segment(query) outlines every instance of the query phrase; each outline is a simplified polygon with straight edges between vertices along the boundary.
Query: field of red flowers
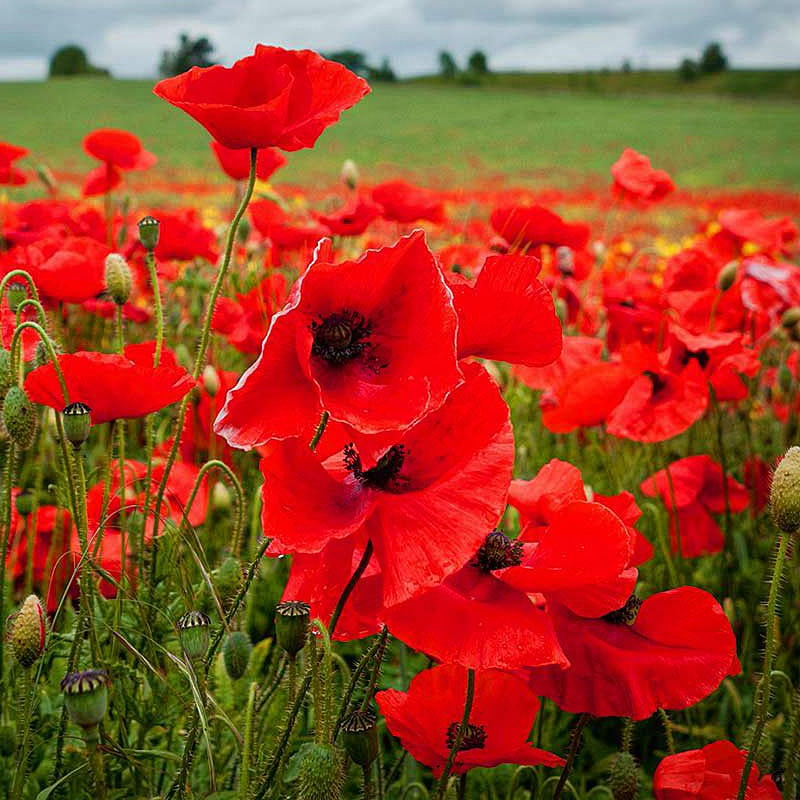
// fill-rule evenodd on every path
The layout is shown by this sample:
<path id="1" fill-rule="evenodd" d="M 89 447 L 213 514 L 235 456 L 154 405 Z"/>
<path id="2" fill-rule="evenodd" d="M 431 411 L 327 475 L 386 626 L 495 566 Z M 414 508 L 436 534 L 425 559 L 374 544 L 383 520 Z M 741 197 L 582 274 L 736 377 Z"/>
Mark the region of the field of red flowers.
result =
<path id="1" fill-rule="evenodd" d="M 155 93 L 206 128 L 219 166 L 231 180 L 231 206 L 210 210 L 202 186 L 174 187 L 174 204 L 144 208 L 125 190 L 132 171 L 149 171 L 165 154 L 147 152 L 133 130 L 88 130 L 83 149 L 97 161 L 74 197 L 27 168 L 25 142 L 0 143 L 0 393 L 3 423 L 0 442 L 0 794 L 13 798 L 397 798 L 656 798 L 660 800 L 791 800 L 797 796 L 800 753 L 800 580 L 792 547 L 800 522 L 800 269 L 800 197 L 780 192 L 685 192 L 645 156 L 628 147 L 610 167 L 609 189 L 571 191 L 480 187 L 437 192 L 401 179 L 365 186 L 353 162 L 343 164 L 341 185 L 277 190 L 268 179 L 370 91 L 364 80 L 311 52 L 262 46 L 232 67 L 199 68 L 157 84 Z M 15 200 L 15 187 L 39 182 L 37 199 Z"/>

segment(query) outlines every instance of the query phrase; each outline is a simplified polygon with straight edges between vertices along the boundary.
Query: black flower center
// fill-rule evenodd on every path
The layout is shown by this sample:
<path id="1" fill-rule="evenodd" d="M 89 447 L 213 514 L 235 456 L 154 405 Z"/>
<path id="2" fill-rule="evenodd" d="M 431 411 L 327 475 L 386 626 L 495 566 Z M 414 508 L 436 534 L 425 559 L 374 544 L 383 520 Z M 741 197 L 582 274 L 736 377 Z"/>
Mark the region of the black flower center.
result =
<path id="1" fill-rule="evenodd" d="M 667 381 L 656 373 L 650 370 L 645 370 L 643 374 L 650 379 L 653 390 L 653 395 L 656 395 L 664 390 L 667 386 Z"/>
<path id="2" fill-rule="evenodd" d="M 344 310 L 329 315 L 323 319 L 310 323 L 313 340 L 311 354 L 319 357 L 332 365 L 340 365 L 360 356 L 370 346 L 369 339 L 371 332 L 371 325 L 359 312 Z"/>
<path id="3" fill-rule="evenodd" d="M 485 729 L 479 725 L 467 724 L 460 744 L 458 748 L 458 752 L 474 749 L 480 749 L 484 748 L 487 737 Z M 446 737 L 446 744 L 448 749 L 452 749 L 462 726 L 461 722 L 453 722 L 448 726 Z"/>
<path id="4" fill-rule="evenodd" d="M 522 561 L 523 549 L 522 543 L 518 541 L 513 541 L 500 531 L 496 530 L 489 533 L 477 553 L 472 565 L 487 573 L 496 570 L 520 565 Z"/>
<path id="5" fill-rule="evenodd" d="M 710 357 L 708 353 L 704 348 L 698 351 L 693 351 L 687 350 L 682 359 L 682 364 L 687 365 L 691 359 L 695 359 L 704 371 L 710 361 Z"/>
<path id="6" fill-rule="evenodd" d="M 608 622 L 619 625 L 625 624 L 629 626 L 633 625 L 635 621 L 643 601 L 635 595 L 631 595 L 624 605 L 619 609 L 605 615 L 603 619 Z"/>
<path id="7" fill-rule="evenodd" d="M 379 458 L 376 464 L 368 469 L 363 469 L 360 457 L 353 443 L 348 443 L 344 449 L 344 459 L 346 468 L 363 484 L 372 488 L 391 491 L 401 489 L 407 484 L 407 480 L 399 476 L 400 471 L 406 458 L 407 452 L 403 445 L 393 445 Z"/>

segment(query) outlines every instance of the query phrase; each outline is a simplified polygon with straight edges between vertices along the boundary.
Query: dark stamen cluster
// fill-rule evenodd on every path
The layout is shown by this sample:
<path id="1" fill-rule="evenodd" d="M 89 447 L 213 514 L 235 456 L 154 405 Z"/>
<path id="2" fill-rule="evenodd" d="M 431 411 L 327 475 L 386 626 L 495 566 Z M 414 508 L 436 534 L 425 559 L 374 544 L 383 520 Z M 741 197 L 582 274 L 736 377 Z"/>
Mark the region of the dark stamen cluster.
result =
<path id="1" fill-rule="evenodd" d="M 645 370 L 644 373 L 650 380 L 653 388 L 653 394 L 656 394 L 666 388 L 667 382 L 656 373 L 649 370 Z"/>
<path id="2" fill-rule="evenodd" d="M 351 472 L 363 484 L 372 488 L 387 490 L 400 488 L 407 482 L 398 476 L 403 465 L 407 452 L 403 445 L 393 445 L 380 458 L 374 466 L 366 470 L 363 469 L 360 457 L 353 443 L 349 443 L 344 449 L 344 460 L 346 469 Z"/>
<path id="3" fill-rule="evenodd" d="M 522 561 L 523 547 L 521 542 L 511 540 L 502 532 L 495 530 L 488 534 L 476 555 L 475 560 L 472 564 L 487 573 L 496 570 L 520 565 Z"/>
<path id="4" fill-rule="evenodd" d="M 708 353 L 704 348 L 699 351 L 686 351 L 682 359 L 682 364 L 687 365 L 691 359 L 695 359 L 703 370 L 705 370 L 710 360 L 710 357 Z"/>
<path id="5" fill-rule="evenodd" d="M 361 355 L 370 345 L 368 340 L 371 333 L 371 325 L 359 312 L 344 310 L 330 315 L 319 321 L 312 321 L 311 328 L 313 339 L 311 354 L 323 359 L 331 365 L 340 365 Z"/>
<path id="6" fill-rule="evenodd" d="M 461 743 L 458 749 L 459 752 L 474 749 L 480 749 L 484 748 L 487 736 L 485 729 L 479 725 L 468 724 L 464 732 Z M 457 735 L 461 729 L 461 722 L 453 722 L 448 726 L 446 737 L 446 742 L 448 749 L 452 749 L 455 743 Z"/>
<path id="7" fill-rule="evenodd" d="M 625 624 L 631 626 L 635 621 L 643 601 L 635 595 L 631 595 L 623 607 L 604 616 L 603 619 L 611 623 L 620 625 Z"/>

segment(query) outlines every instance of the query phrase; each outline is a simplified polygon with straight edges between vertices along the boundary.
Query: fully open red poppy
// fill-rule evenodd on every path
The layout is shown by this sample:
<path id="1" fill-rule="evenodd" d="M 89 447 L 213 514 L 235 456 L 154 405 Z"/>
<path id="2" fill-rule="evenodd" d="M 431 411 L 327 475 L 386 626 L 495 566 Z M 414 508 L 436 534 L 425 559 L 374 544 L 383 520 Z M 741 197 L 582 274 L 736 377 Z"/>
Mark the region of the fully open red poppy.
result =
<path id="1" fill-rule="evenodd" d="M 611 173 L 614 179 L 613 188 L 615 195 L 626 200 L 650 203 L 658 201 L 674 190 L 675 186 L 670 176 L 663 170 L 652 168 L 649 158 L 630 148 L 626 148 L 620 157 L 611 168 Z"/>
<path id="2" fill-rule="evenodd" d="M 368 84 L 340 64 L 327 60 L 311 50 L 290 50 L 258 44 L 253 55 L 237 60 L 231 68 L 218 65 L 205 68 L 194 67 L 181 75 L 163 80 L 154 87 L 154 93 L 187 113 L 207 129 L 214 139 L 229 148 L 258 148 L 275 147 L 288 151 L 312 147 L 325 128 L 337 121 L 342 111 L 354 105 L 370 91 Z"/>
<path id="3" fill-rule="evenodd" d="M 316 214 L 317 220 L 328 228 L 332 234 L 339 236 L 356 236 L 362 234 L 373 221 L 381 216 L 384 208 L 378 203 L 365 196 L 355 195 L 344 205 L 332 214 Z"/>
<path id="4" fill-rule="evenodd" d="M 523 250 L 545 244 L 555 247 L 563 245 L 576 250 L 583 249 L 588 243 L 590 232 L 589 226 L 583 223 L 567 223 L 559 215 L 540 205 L 532 206 L 513 206 L 496 208 L 491 214 L 490 221 L 492 228 L 506 240 L 514 249 Z"/>
<path id="5" fill-rule="evenodd" d="M 399 179 L 386 182 L 375 186 L 372 190 L 372 199 L 383 208 L 383 215 L 385 219 L 404 224 L 425 220 L 440 224 L 445 221 L 444 207 L 441 198 L 434 192 Z"/>
<path id="6" fill-rule="evenodd" d="M 460 750 L 456 755 L 452 773 L 461 774 L 475 767 L 491 767 L 506 763 L 532 765 L 558 766 L 564 763 L 558 756 L 534 747 L 527 741 L 539 708 L 539 700 L 523 681 L 511 674 L 497 670 L 482 670 L 476 673 L 473 704 Z M 463 715 L 468 673 L 464 668 L 454 665 L 446 665 L 420 672 L 412 681 L 407 693 L 391 689 L 378 692 L 375 699 L 391 733 L 400 739 L 404 747 L 417 760 L 429 766 L 437 777 L 442 773 Z"/>
<path id="7" fill-rule="evenodd" d="M 234 180 L 241 181 L 248 179 L 250 170 L 250 158 L 248 150 L 239 148 L 235 149 L 229 148 L 212 139 L 210 146 L 220 166 L 225 173 Z M 286 157 L 273 148 L 260 148 L 257 154 L 256 163 L 256 179 L 263 181 L 268 180 L 272 174 L 287 163 Z"/>
<path id="8" fill-rule="evenodd" d="M 84 152 L 104 163 L 88 172 L 81 193 L 86 197 L 104 194 L 117 187 L 122 181 L 122 170 L 139 170 L 148 168 L 156 163 L 156 157 L 150 152 L 144 149 L 138 137 L 126 130 L 105 128 L 93 131 L 84 138 L 83 144 Z"/>

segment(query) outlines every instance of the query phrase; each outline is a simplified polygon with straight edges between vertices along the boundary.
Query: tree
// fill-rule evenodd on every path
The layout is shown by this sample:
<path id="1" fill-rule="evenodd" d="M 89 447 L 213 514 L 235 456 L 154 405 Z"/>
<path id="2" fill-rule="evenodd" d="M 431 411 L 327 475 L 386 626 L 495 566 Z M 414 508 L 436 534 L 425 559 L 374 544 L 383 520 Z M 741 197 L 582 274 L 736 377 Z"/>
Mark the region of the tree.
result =
<path id="1" fill-rule="evenodd" d="M 477 75 L 484 75 L 489 72 L 487 56 L 482 50 L 476 50 L 469 55 L 467 66 L 469 71 Z"/>
<path id="2" fill-rule="evenodd" d="M 678 70 L 678 75 L 681 81 L 688 82 L 696 79 L 699 74 L 699 68 L 697 62 L 688 58 L 684 58 L 681 63 Z"/>
<path id="3" fill-rule="evenodd" d="M 704 49 L 700 58 L 699 67 L 700 71 L 705 74 L 711 74 L 724 71 L 728 68 L 728 60 L 723 51 L 719 42 L 710 42 Z"/>
<path id="4" fill-rule="evenodd" d="M 343 65 L 356 74 L 365 77 L 369 74 L 371 69 L 366 60 L 364 52 L 347 49 L 323 54 L 323 56 L 329 60 L 334 61 Z"/>
<path id="5" fill-rule="evenodd" d="M 452 79 L 456 77 L 458 73 L 458 67 L 454 58 L 450 52 L 441 50 L 438 56 L 439 66 L 439 74 L 446 79 Z"/>
<path id="6" fill-rule="evenodd" d="M 171 77 L 182 73 L 193 67 L 207 67 L 216 63 L 212 58 L 214 47 L 206 36 L 195 39 L 191 38 L 185 33 L 180 33 L 177 49 L 162 51 L 159 67 L 159 72 L 162 77 Z"/>
<path id="7" fill-rule="evenodd" d="M 388 58 L 384 58 L 380 67 L 368 67 L 367 78 L 372 81 L 377 81 L 392 82 L 396 81 L 396 76 L 389 62 Z"/>
<path id="8" fill-rule="evenodd" d="M 51 58 L 49 66 L 49 77 L 84 75 L 110 76 L 108 69 L 96 67 L 91 64 L 84 49 L 77 45 L 67 45 L 58 49 Z"/>

